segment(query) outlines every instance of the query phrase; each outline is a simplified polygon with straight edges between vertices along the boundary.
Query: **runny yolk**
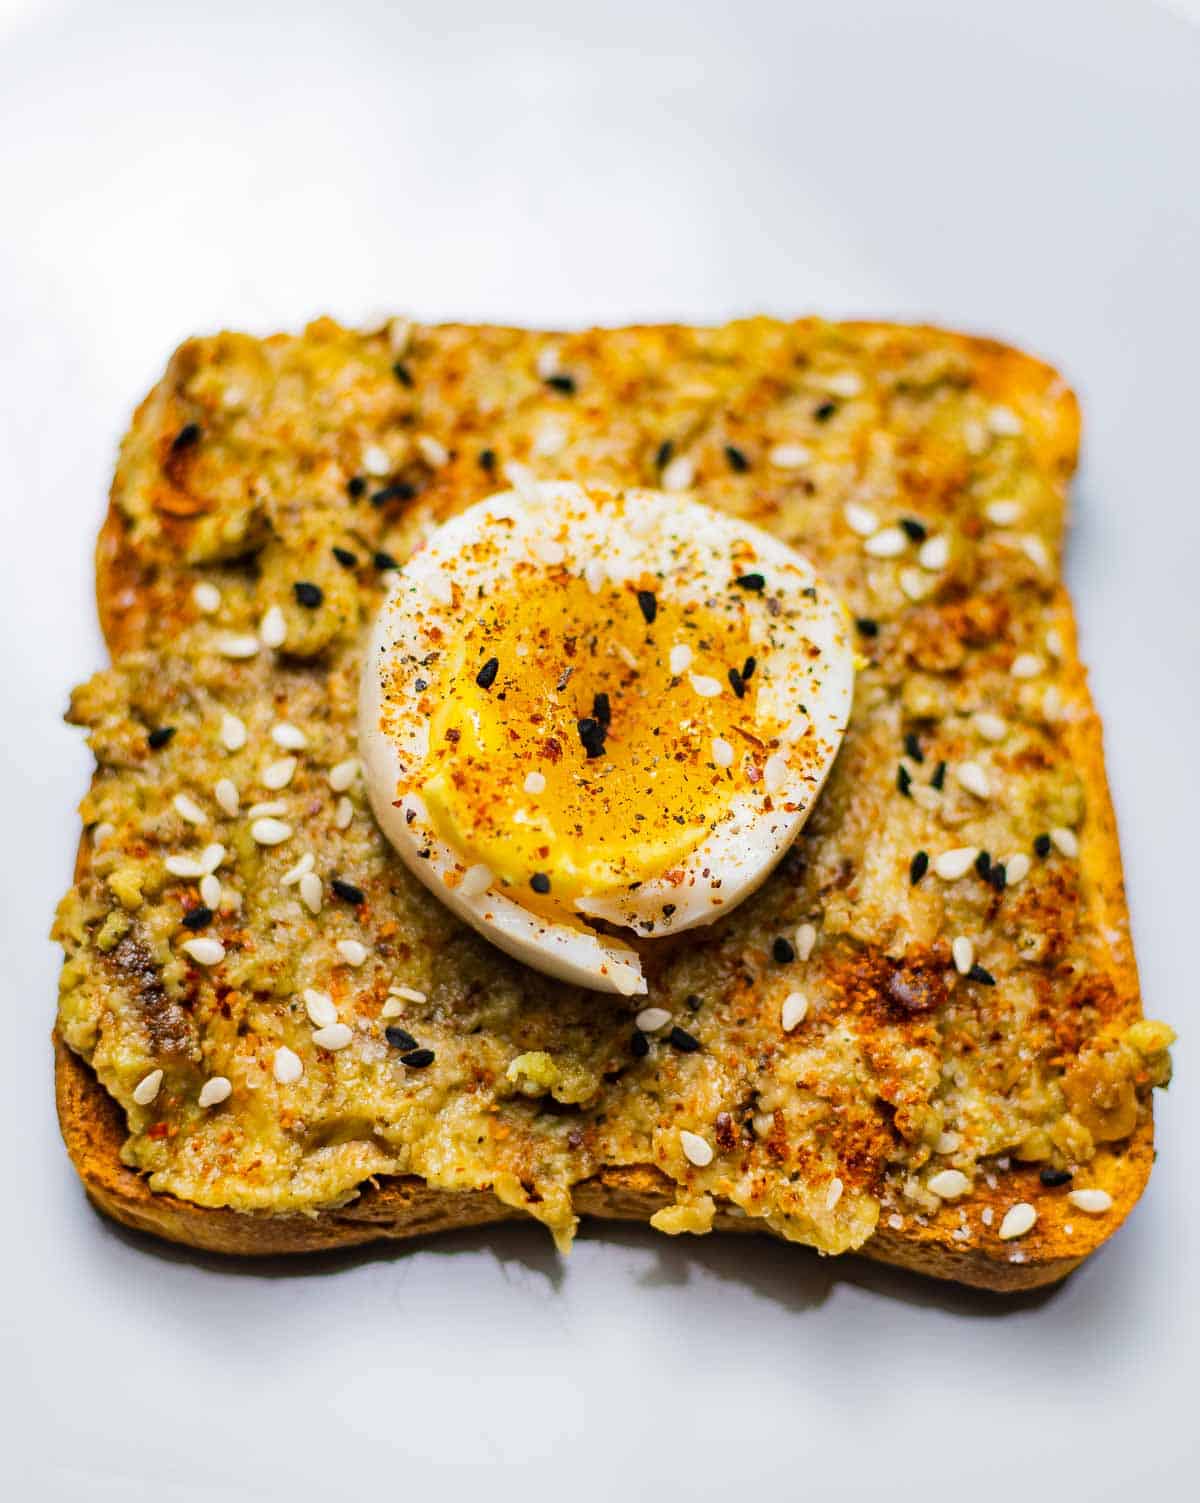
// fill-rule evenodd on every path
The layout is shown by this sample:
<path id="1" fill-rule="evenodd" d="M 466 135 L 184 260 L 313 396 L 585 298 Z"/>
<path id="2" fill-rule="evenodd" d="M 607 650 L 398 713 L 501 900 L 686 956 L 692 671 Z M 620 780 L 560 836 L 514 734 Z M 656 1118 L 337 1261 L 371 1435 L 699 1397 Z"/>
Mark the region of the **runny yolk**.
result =
<path id="1" fill-rule="evenodd" d="M 483 862 L 500 880 L 521 888 L 523 904 L 549 881 L 548 905 L 558 906 L 580 895 L 600 896 L 669 872 L 698 845 L 745 784 L 760 744 L 754 729 L 759 672 L 754 664 L 739 698 L 729 678 L 733 668 L 738 683 L 751 655 L 746 605 L 729 594 L 709 599 L 701 585 L 685 603 L 656 595 L 650 575 L 643 590 L 607 583 L 596 593 L 564 570 L 556 576 L 537 571 L 480 604 L 441 663 L 422 794 L 437 833 L 469 863 Z M 720 694 L 708 698 L 693 687 L 693 674 L 720 682 Z M 734 753 L 729 768 L 714 761 L 714 737 L 727 742 Z M 671 648 L 691 650 L 691 661 L 677 674 L 671 673 Z"/>

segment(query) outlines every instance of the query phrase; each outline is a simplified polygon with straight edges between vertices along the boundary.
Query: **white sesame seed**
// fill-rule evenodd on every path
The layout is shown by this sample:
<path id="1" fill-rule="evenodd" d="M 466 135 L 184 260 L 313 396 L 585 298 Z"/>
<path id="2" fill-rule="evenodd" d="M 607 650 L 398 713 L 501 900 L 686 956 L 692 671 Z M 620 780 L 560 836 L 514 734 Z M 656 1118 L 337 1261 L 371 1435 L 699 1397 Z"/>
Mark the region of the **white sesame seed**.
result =
<path id="1" fill-rule="evenodd" d="M 1004 740 L 1008 733 L 1008 723 L 999 715 L 989 712 L 980 712 L 973 717 L 973 724 L 976 731 L 983 739 L 994 743 L 998 743 Z"/>
<path id="2" fill-rule="evenodd" d="M 811 923 L 806 922 L 801 924 L 796 928 L 794 936 L 794 946 L 798 960 L 803 962 L 809 959 L 815 947 L 817 936 L 816 927 Z"/>
<path id="3" fill-rule="evenodd" d="M 985 769 L 978 763 L 973 761 L 964 761 L 955 766 L 955 776 L 961 787 L 978 799 L 988 799 L 991 795 L 991 785 Z"/>
<path id="4" fill-rule="evenodd" d="M 679 455 L 670 461 L 662 471 L 661 481 L 662 489 L 668 492 L 680 492 L 688 490 L 693 485 L 695 474 L 695 464 L 689 455 Z"/>
<path id="5" fill-rule="evenodd" d="M 531 504 L 538 504 L 542 498 L 542 490 L 531 470 L 526 466 L 511 460 L 502 468 L 506 479 L 525 501 Z"/>
<path id="6" fill-rule="evenodd" d="M 800 443 L 782 443 L 771 447 L 767 456 L 769 464 L 777 469 L 792 470 L 803 468 L 810 463 L 812 456 L 810 449 Z"/>
<path id="7" fill-rule="evenodd" d="M 846 503 L 843 509 L 843 517 L 851 531 L 862 537 L 869 537 L 877 531 L 879 523 L 876 514 L 861 504 L 852 501 Z"/>
<path id="8" fill-rule="evenodd" d="M 681 676 L 690 665 L 693 659 L 693 652 L 691 647 L 684 642 L 673 646 L 670 651 L 669 658 L 669 665 L 670 673 L 674 676 Z"/>
<path id="9" fill-rule="evenodd" d="M 1011 886 L 1018 884 L 1027 876 L 1031 868 L 1031 858 L 1023 852 L 1018 852 L 1007 857 L 1003 863 L 1006 877 L 1006 885 Z"/>
<path id="10" fill-rule="evenodd" d="M 259 636 L 263 645 L 273 649 L 282 647 L 286 639 L 287 631 L 286 619 L 281 608 L 277 605 L 273 605 L 264 613 L 259 625 Z"/>
<path id="11" fill-rule="evenodd" d="M 774 753 L 767 758 L 763 769 L 764 785 L 768 793 L 774 794 L 780 792 L 787 784 L 790 774 L 790 769 L 787 759 L 779 753 Z"/>
<path id="12" fill-rule="evenodd" d="M 221 843 L 213 843 L 206 846 L 200 855 L 200 863 L 204 874 L 214 873 L 226 858 L 226 848 Z"/>
<path id="13" fill-rule="evenodd" d="M 540 771 L 534 770 L 527 774 L 523 784 L 524 791 L 529 794 L 536 795 L 543 793 L 546 787 L 546 778 Z"/>
<path id="14" fill-rule="evenodd" d="M 420 1004 L 427 1001 L 427 994 L 423 991 L 404 984 L 394 984 L 388 988 L 391 994 L 405 1000 Z"/>
<path id="15" fill-rule="evenodd" d="M 928 537 L 921 545 L 918 554 L 918 562 L 922 568 L 935 572 L 944 569 L 949 561 L 950 550 L 949 539 L 945 534 Z"/>
<path id="16" fill-rule="evenodd" d="M 244 746 L 247 738 L 247 731 L 244 722 L 235 715 L 225 712 L 222 717 L 219 735 L 223 746 L 230 752 L 236 752 Z"/>
<path id="17" fill-rule="evenodd" d="M 878 558 L 895 558 L 907 549 L 909 541 L 904 531 L 898 527 L 886 527 L 874 533 L 863 542 L 863 549 L 868 555 Z"/>
<path id="18" fill-rule="evenodd" d="M 616 654 L 629 669 L 636 671 L 639 665 L 638 659 L 624 643 L 617 642 L 612 646 Z"/>
<path id="19" fill-rule="evenodd" d="M 702 1137 L 695 1133 L 682 1129 L 679 1136 L 682 1150 L 687 1160 L 697 1167 L 703 1168 L 711 1164 L 714 1154 L 711 1145 Z"/>
<path id="20" fill-rule="evenodd" d="M 1020 503 L 1011 499 L 997 499 L 986 504 L 984 510 L 987 520 L 995 526 L 1000 527 L 1008 527 L 1014 525 L 1020 518 L 1022 514 L 1022 508 Z"/>
<path id="21" fill-rule="evenodd" d="M 211 873 L 206 873 L 202 878 L 199 884 L 199 891 L 201 899 L 204 905 L 214 910 L 219 907 L 221 900 L 221 884 L 219 878 Z"/>
<path id="22" fill-rule="evenodd" d="M 1079 844 L 1078 839 L 1074 831 L 1068 828 L 1059 826 L 1054 828 L 1049 832 L 1051 840 L 1056 849 L 1065 857 L 1072 859 L 1079 855 Z"/>
<path id="23" fill-rule="evenodd" d="M 260 773 L 260 780 L 263 786 L 271 791 L 279 791 L 289 784 L 296 770 L 298 764 L 296 756 L 287 756 L 264 764 Z"/>
<path id="24" fill-rule="evenodd" d="M 955 1152 L 961 1144 L 961 1135 L 953 1130 L 945 1130 L 940 1133 L 935 1145 L 935 1151 L 939 1154 L 946 1155 Z"/>
<path id="25" fill-rule="evenodd" d="M 246 812 L 248 818 L 252 819 L 282 816 L 288 812 L 288 806 L 284 800 L 270 800 L 254 803 Z"/>
<path id="26" fill-rule="evenodd" d="M 954 964 L 959 974 L 966 975 L 971 969 L 974 962 L 974 946 L 972 941 L 969 937 L 960 935 L 953 939 L 951 947 Z"/>
<path id="27" fill-rule="evenodd" d="M 936 875 L 944 880 L 952 881 L 961 878 L 972 868 L 978 854 L 978 849 L 974 847 L 961 847 L 948 850 L 934 857 L 931 864 Z"/>
<path id="28" fill-rule="evenodd" d="M 1045 647 L 1050 656 L 1056 659 L 1062 659 L 1064 648 L 1061 634 L 1057 628 L 1052 628 L 1045 633 Z"/>
<path id="29" fill-rule="evenodd" d="M 386 451 L 381 446 L 374 444 L 369 444 L 362 450 L 362 468 L 367 474 L 377 478 L 386 476 L 391 468 L 391 461 Z"/>
<path id="30" fill-rule="evenodd" d="M 1030 1231 L 1037 1219 L 1036 1209 L 1028 1202 L 1019 1202 L 1010 1207 L 1003 1218 L 998 1235 L 1002 1240 L 1010 1240 L 1021 1237 Z"/>
<path id="31" fill-rule="evenodd" d="M 227 1100 L 232 1093 L 232 1085 L 228 1078 L 219 1075 L 212 1077 L 206 1081 L 199 1092 L 198 1105 L 204 1109 L 220 1104 Z"/>
<path id="32" fill-rule="evenodd" d="M 338 1021 L 337 1009 L 329 994 L 314 988 L 306 988 L 302 994 L 307 1016 L 314 1027 L 326 1027 Z"/>
<path id="33" fill-rule="evenodd" d="M 352 1041 L 353 1033 L 349 1026 L 341 1022 L 336 1022 L 328 1026 L 317 1029 L 312 1033 L 313 1041 L 318 1047 L 331 1051 L 338 1051 L 345 1048 Z"/>
<path id="34" fill-rule="evenodd" d="M 533 546 L 533 550 L 541 562 L 552 568 L 562 564 L 566 557 L 566 550 L 562 543 L 552 538 L 544 538 L 536 541 Z"/>
<path id="35" fill-rule="evenodd" d="M 720 737 L 715 737 L 712 743 L 712 757 L 714 762 L 718 767 L 727 768 L 732 765 L 734 758 L 734 748 L 728 741 Z"/>
<path id="36" fill-rule="evenodd" d="M 336 948 L 344 961 L 354 967 L 359 967 L 367 960 L 369 952 L 366 946 L 354 939 L 346 939 L 337 942 Z"/>
<path id="37" fill-rule="evenodd" d="M 286 1046 L 280 1046 L 275 1052 L 273 1062 L 273 1075 L 279 1084 L 290 1084 L 299 1080 L 303 1073 L 303 1066 L 299 1056 Z"/>
<path id="38" fill-rule="evenodd" d="M 354 805 L 348 796 L 342 796 L 336 805 L 334 819 L 335 825 L 339 830 L 347 828 L 353 819 L 354 811 Z"/>
<path id="39" fill-rule="evenodd" d="M 1033 653 L 1021 653 L 1014 658 L 1010 670 L 1012 677 L 1019 679 L 1029 679 L 1039 676 L 1044 670 L 1045 664 L 1041 657 Z"/>
<path id="40" fill-rule="evenodd" d="M 900 571 L 899 582 L 902 593 L 909 599 L 915 602 L 925 598 L 930 592 L 933 587 L 933 583 L 926 574 L 913 567 L 906 567 Z"/>
<path id="41" fill-rule="evenodd" d="M 200 878 L 206 874 L 202 863 L 197 857 L 179 854 L 171 854 L 164 859 L 164 866 L 169 873 L 174 876 L 187 879 Z"/>
<path id="42" fill-rule="evenodd" d="M 270 731 L 271 739 L 281 748 L 290 751 L 299 751 L 305 749 L 308 744 L 308 739 L 305 733 L 299 728 L 287 722 L 281 722 L 274 725 Z"/>
<path id="43" fill-rule="evenodd" d="M 309 871 L 300 877 L 298 890 L 302 901 L 312 914 L 319 914 L 322 908 L 324 891 L 321 878 L 314 872 Z"/>
<path id="44" fill-rule="evenodd" d="M 1022 423 L 1016 413 L 1006 406 L 998 405 L 991 407 L 986 416 L 987 427 L 993 435 L 1005 437 L 1019 435 L 1022 431 Z"/>
<path id="45" fill-rule="evenodd" d="M 590 559 L 584 567 L 584 578 L 589 590 L 593 594 L 597 594 L 603 586 L 605 578 L 605 569 L 603 563 L 597 559 Z"/>
<path id="46" fill-rule="evenodd" d="M 388 324 L 388 332 L 389 344 L 392 355 L 398 358 L 404 356 L 408 351 L 411 343 L 413 331 L 413 325 L 411 320 L 400 317 L 393 317 Z"/>
<path id="47" fill-rule="evenodd" d="M 107 821 L 96 824 L 92 829 L 91 836 L 93 846 L 98 849 L 104 845 L 115 833 L 114 825 Z"/>
<path id="48" fill-rule="evenodd" d="M 1088 1214 L 1095 1215 L 1103 1214 L 1112 1208 L 1113 1200 L 1109 1192 L 1098 1188 L 1080 1188 L 1069 1191 L 1067 1198 L 1071 1205 Z"/>
<path id="49" fill-rule="evenodd" d="M 133 1090 L 132 1096 L 135 1103 L 142 1106 L 149 1105 L 156 1099 L 164 1077 L 164 1072 L 160 1067 L 151 1071 L 140 1080 Z"/>
<path id="50" fill-rule="evenodd" d="M 181 943 L 181 949 L 198 964 L 205 966 L 212 966 L 220 963 L 225 957 L 225 947 L 218 939 L 207 937 L 195 937 Z"/>
<path id="51" fill-rule="evenodd" d="M 933 1175 L 927 1182 L 927 1188 L 941 1199 L 946 1200 L 956 1199 L 967 1193 L 970 1188 L 970 1182 L 965 1174 L 959 1170 L 950 1168 L 943 1170 Z"/>
<path id="52" fill-rule="evenodd" d="M 994 1216 L 994 1212 L 992 1207 L 988 1206 L 983 1209 L 980 1217 L 981 1221 L 984 1225 L 989 1227 L 993 1224 Z"/>
<path id="53" fill-rule="evenodd" d="M 207 615 L 215 614 L 219 609 L 221 604 L 221 595 L 219 589 L 209 581 L 200 581 L 195 585 L 192 593 L 194 602 L 198 610 Z"/>
<path id="54" fill-rule="evenodd" d="M 786 995 L 781 1008 L 781 1025 L 784 1032 L 791 1032 L 801 1024 L 807 1015 L 809 1006 L 808 999 L 803 993 L 793 992 Z"/>
<path id="55" fill-rule="evenodd" d="M 844 1188 L 842 1180 L 838 1177 L 834 1177 L 830 1184 L 826 1193 L 826 1211 L 833 1211 L 842 1197 Z"/>
<path id="56" fill-rule="evenodd" d="M 774 1115 L 770 1113 L 758 1113 L 753 1116 L 752 1124 L 755 1134 L 760 1137 L 768 1137 L 772 1131 L 774 1126 Z"/>
<path id="57" fill-rule="evenodd" d="M 405 1009 L 401 1000 L 393 996 L 389 996 L 384 1002 L 380 1011 L 380 1017 L 385 1020 L 394 1019 L 403 1016 Z"/>
<path id="58" fill-rule="evenodd" d="M 811 723 L 808 716 L 803 714 L 798 714 L 785 726 L 780 739 L 785 744 L 795 744 L 807 734 Z"/>
<path id="59" fill-rule="evenodd" d="M 1028 534 L 1021 537 L 1018 544 L 1027 558 L 1038 568 L 1042 570 L 1047 570 L 1051 564 L 1047 547 L 1041 538 L 1033 534 Z"/>
<path id="60" fill-rule="evenodd" d="M 1057 684 L 1050 684 L 1046 688 L 1042 698 L 1042 713 L 1045 719 L 1050 722 L 1056 721 L 1062 713 L 1063 705 L 1061 690 Z"/>
<path id="61" fill-rule="evenodd" d="M 240 805 L 238 789 L 230 778 L 220 778 L 214 788 L 214 796 L 221 809 L 228 815 L 232 817 L 237 815 Z"/>
<path id="62" fill-rule="evenodd" d="M 857 396 L 862 390 L 863 385 L 861 377 L 855 372 L 851 371 L 836 372 L 826 378 L 824 384 L 827 391 L 836 396 L 847 399 Z"/>
<path id="63" fill-rule="evenodd" d="M 535 368 L 539 380 L 546 381 L 560 372 L 560 346 L 556 343 L 550 342 L 542 346 L 537 353 Z"/>
<path id="64" fill-rule="evenodd" d="M 445 446 L 433 436 L 428 434 L 419 434 L 414 441 L 422 458 L 430 468 L 439 468 L 447 463 L 449 459 L 449 453 Z"/>
<path id="65" fill-rule="evenodd" d="M 671 1021 L 671 1013 L 666 1009 L 659 1007 L 648 1007 L 641 1010 L 636 1016 L 635 1022 L 638 1029 L 645 1033 L 653 1033 L 667 1026 Z"/>
<path id="66" fill-rule="evenodd" d="M 484 864 L 478 863 L 467 869 L 459 886 L 459 893 L 466 898 L 472 898 L 480 896 L 487 892 L 493 882 L 493 875 L 490 869 Z"/>
<path id="67" fill-rule="evenodd" d="M 260 647 L 259 641 L 255 636 L 246 634 L 227 634 L 217 639 L 216 650 L 220 655 L 232 659 L 247 659 L 256 655 Z"/>
<path id="68" fill-rule="evenodd" d="M 332 790 L 339 793 L 343 792 L 350 787 L 358 774 L 360 767 L 359 758 L 351 757 L 340 762 L 330 769 L 328 776 L 328 781 Z"/>
<path id="69" fill-rule="evenodd" d="M 691 686 L 695 693 L 704 698 L 710 698 L 718 696 L 722 693 L 722 686 L 720 681 L 709 676 L 693 674 L 690 678 Z"/>
<path id="70" fill-rule="evenodd" d="M 293 835 L 293 827 L 285 821 L 271 817 L 264 817 L 255 820 L 251 827 L 251 835 L 255 842 L 264 846 L 274 846 L 287 840 Z"/>
<path id="71" fill-rule="evenodd" d="M 891 1213 L 887 1219 L 887 1224 L 889 1228 L 895 1231 L 901 1230 L 904 1225 L 904 1217 L 898 1213 Z"/>
<path id="72" fill-rule="evenodd" d="M 565 424 L 555 419 L 545 419 L 539 425 L 533 437 L 532 452 L 538 457 L 549 458 L 559 454 L 567 445 L 569 434 Z"/>
<path id="73" fill-rule="evenodd" d="M 315 864 L 315 859 L 312 852 L 306 852 L 280 879 L 283 886 L 291 886 L 298 882 L 304 875 L 312 870 Z"/>

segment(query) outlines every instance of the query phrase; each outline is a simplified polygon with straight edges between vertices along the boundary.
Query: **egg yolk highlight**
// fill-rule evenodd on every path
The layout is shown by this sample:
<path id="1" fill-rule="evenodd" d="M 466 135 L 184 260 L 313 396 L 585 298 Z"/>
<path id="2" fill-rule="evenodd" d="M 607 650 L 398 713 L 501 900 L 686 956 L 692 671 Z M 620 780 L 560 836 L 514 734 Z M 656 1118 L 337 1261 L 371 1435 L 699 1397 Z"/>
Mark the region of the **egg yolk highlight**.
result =
<path id="1" fill-rule="evenodd" d="M 500 881 L 523 889 L 522 903 L 562 906 L 581 896 L 600 896 L 670 872 L 707 836 L 753 771 L 763 732 L 754 725 L 759 674 L 754 663 L 746 604 L 731 591 L 726 598 L 684 600 L 657 593 L 652 576 L 641 587 L 606 582 L 597 590 L 566 571 L 530 571 L 479 604 L 438 665 L 436 690 L 420 706 L 430 717 L 430 751 L 421 793 L 437 834 L 470 863 L 484 863 Z M 726 767 L 713 758 L 716 737 L 733 749 Z"/>

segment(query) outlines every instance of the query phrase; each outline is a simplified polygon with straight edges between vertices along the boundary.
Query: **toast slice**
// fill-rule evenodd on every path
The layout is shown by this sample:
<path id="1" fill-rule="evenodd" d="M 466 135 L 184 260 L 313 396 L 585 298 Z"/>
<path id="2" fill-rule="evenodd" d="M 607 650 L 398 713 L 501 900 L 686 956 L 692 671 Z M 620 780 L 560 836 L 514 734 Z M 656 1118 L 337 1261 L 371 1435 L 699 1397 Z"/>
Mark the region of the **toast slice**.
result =
<path id="1" fill-rule="evenodd" d="M 753 320 L 716 330 L 630 329 L 557 336 L 490 328 L 392 326 L 363 336 L 321 321 L 296 339 L 225 335 L 184 345 L 133 420 L 98 549 L 98 603 L 115 666 L 76 693 L 72 716 L 90 727 L 98 759 L 75 880 L 55 927 L 67 953 L 56 1039 L 57 1100 L 66 1145 L 93 1202 L 123 1223 L 208 1250 L 269 1254 L 360 1244 L 534 1214 L 565 1244 L 579 1215 L 651 1220 L 663 1231 L 760 1230 L 992 1289 L 1030 1288 L 1063 1277 L 1114 1230 L 1141 1194 L 1154 1155 L 1150 1090 L 1168 1077 L 1170 1030 L 1142 1019 L 1098 722 L 1088 696 L 1058 562 L 1079 426 L 1075 401 L 1053 370 L 1004 346 L 930 329 Z M 634 1008 L 540 979 L 462 931 L 388 856 L 356 791 L 326 786 L 353 751 L 351 702 L 362 636 L 396 560 L 441 519 L 500 486 L 512 462 L 546 476 L 692 486 L 701 499 L 779 532 L 809 552 L 858 617 L 864 661 L 848 740 L 813 821 L 780 874 L 700 943 L 643 945 L 652 993 L 700 1049 L 629 1051 Z M 351 872 L 367 894 L 359 912 L 306 914 L 288 880 L 303 847 L 263 855 L 213 797 L 223 770 L 248 787 L 275 723 L 302 715 L 307 747 L 284 801 L 321 873 Z M 319 982 L 363 1036 L 335 1062 L 314 1057 L 299 995 Z M 183 924 L 202 905 L 195 878 L 170 872 L 165 857 L 204 849 L 224 845 L 217 910 L 199 930 Z M 379 1037 L 400 1006 L 404 1028 L 436 1045 L 437 1064 L 418 1079 L 398 1067 Z M 919 870 L 919 852 L 992 851 L 959 879 Z M 180 958 L 179 943 L 194 932 L 220 935 L 225 958 L 211 973 Z M 779 1033 L 779 993 L 801 984 L 813 1004 L 798 1037 Z M 508 1065 L 541 1046 L 558 1078 L 515 1089 Z M 298 1088 L 271 1078 L 271 1054 L 289 1039 L 306 1063 Z M 714 1164 L 699 1170 L 678 1152 L 681 1126 L 716 1139 Z M 338 961 L 337 942 L 362 932 L 372 956 L 362 968 Z M 320 580 L 321 610 L 298 609 L 289 592 L 297 577 Z M 198 1089 L 217 1073 L 234 1083 L 228 1102 L 201 1108 Z M 955 781 L 968 760 L 997 785 L 986 800 Z M 782 964 L 772 940 L 800 928 L 813 940 Z M 962 968 L 949 942 L 969 935 L 973 960 Z"/>

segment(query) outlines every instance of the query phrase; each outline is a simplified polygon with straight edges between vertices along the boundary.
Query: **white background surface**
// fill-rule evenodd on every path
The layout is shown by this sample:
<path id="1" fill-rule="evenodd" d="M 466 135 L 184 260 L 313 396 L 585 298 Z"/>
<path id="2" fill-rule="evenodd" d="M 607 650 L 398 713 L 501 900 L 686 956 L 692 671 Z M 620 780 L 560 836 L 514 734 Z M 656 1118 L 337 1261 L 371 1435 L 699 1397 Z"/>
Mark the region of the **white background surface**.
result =
<path id="1" fill-rule="evenodd" d="M 0 1472 L 20 1500 L 471 1496 L 694 1496 L 1039 1498 L 1182 1497 L 1195 1481 L 1197 1362 L 1196 1040 L 1200 531 L 1197 470 L 1200 226 L 1200 30 L 1164 8 L 1132 3 L 722 4 L 253 4 L 0 4 L 0 458 L 4 841 L 3 1325 Z M 352 320 L 377 310 L 568 323 L 761 311 L 926 317 L 1005 336 L 1057 361 L 1082 392 L 1088 432 L 1069 569 L 1108 739 L 1148 1010 L 1181 1028 L 1177 1086 L 1159 1106 L 1160 1161 L 1144 1203 L 1114 1243 L 1055 1294 L 1006 1302 L 762 1241 L 668 1241 L 634 1229 L 586 1232 L 565 1268 L 536 1227 L 454 1237 L 407 1252 L 250 1267 L 187 1256 L 116 1231 L 88 1210 L 55 1135 L 48 1046 L 58 956 L 43 936 L 70 871 L 89 756 L 60 718 L 69 685 L 103 661 L 91 603 L 91 552 L 119 432 L 180 337 L 225 325 L 270 331 L 325 310 Z"/>

